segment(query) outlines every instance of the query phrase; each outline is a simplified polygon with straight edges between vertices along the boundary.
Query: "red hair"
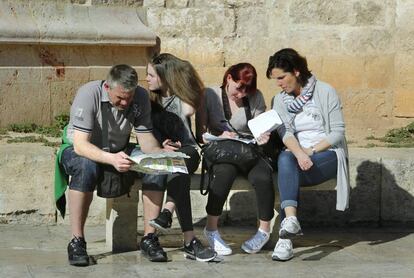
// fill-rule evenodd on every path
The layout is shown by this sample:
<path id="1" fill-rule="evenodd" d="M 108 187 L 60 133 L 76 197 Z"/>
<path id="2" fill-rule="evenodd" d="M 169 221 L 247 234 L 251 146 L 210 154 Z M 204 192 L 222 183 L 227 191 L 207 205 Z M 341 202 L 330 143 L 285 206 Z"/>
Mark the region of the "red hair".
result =
<path id="1" fill-rule="evenodd" d="M 223 79 L 222 88 L 225 88 L 227 85 L 227 79 L 229 75 L 231 76 L 232 80 L 238 83 L 239 83 L 246 88 L 246 93 L 250 94 L 251 93 L 255 93 L 257 90 L 257 74 L 255 68 L 249 63 L 238 63 L 240 64 L 233 65 L 227 69 L 224 75 Z"/>

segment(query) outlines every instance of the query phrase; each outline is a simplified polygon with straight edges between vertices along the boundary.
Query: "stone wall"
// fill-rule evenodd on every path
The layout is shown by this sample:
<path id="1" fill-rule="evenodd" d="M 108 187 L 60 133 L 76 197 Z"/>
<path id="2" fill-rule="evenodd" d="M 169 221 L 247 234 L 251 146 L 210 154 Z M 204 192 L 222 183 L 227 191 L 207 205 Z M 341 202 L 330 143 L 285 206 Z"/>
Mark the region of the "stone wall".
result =
<path id="1" fill-rule="evenodd" d="M 412 15 L 414 11 L 414 2 L 406 0 L 243 0 L 40 0 L 35 2 L 37 11 L 33 14 L 47 19 L 50 3 L 65 4 L 66 13 L 76 15 L 82 7 L 98 7 L 104 9 L 126 8 L 135 12 L 161 38 L 161 51 L 170 52 L 192 62 L 198 70 L 206 85 L 218 84 L 226 68 L 231 64 L 244 61 L 250 62 L 256 66 L 259 76 L 259 87 L 264 92 L 268 105 L 272 96 L 279 91 L 274 82 L 264 77 L 268 57 L 282 47 L 294 47 L 307 57 L 310 67 L 317 77 L 332 84 L 338 91 L 343 101 L 349 140 L 362 139 L 369 135 L 380 136 L 389 128 L 404 126 L 414 119 L 414 21 Z M 54 52 L 51 47 L 10 45 L 0 45 L 0 103 L 1 107 L 0 126 L 5 126 L 12 121 L 27 121 L 34 119 L 44 122 L 51 121 L 54 115 L 68 109 L 70 99 L 78 86 L 88 79 L 102 78 L 104 74 L 95 74 L 101 65 L 127 61 L 138 65 L 134 60 L 137 55 L 135 48 L 113 50 L 99 47 L 82 47 Z M 18 106 L 26 101 L 40 106 L 43 112 L 20 110 Z M 28 91 L 31 95 L 26 99 L 10 98 L 8 94 L 22 95 Z M 57 70 L 62 61 L 68 66 L 63 72 Z M 17 110 L 21 115 L 12 119 L 8 115 Z M 27 24 L 27 18 L 21 17 L 17 23 Z M 7 56 L 11 49 L 17 49 L 12 56 Z M 85 72 L 84 63 L 92 67 Z M 46 59 L 49 53 L 54 55 L 51 59 Z M 20 2 L 0 0 L 9 3 Z M 28 65 L 21 64 L 28 59 Z M 142 70 L 141 79 L 146 73 Z"/>
<path id="2" fill-rule="evenodd" d="M 191 61 L 196 67 L 207 85 L 218 84 L 226 68 L 234 63 L 245 61 L 250 62 L 256 66 L 259 76 L 259 86 L 266 96 L 267 104 L 278 89 L 273 81 L 266 79 L 265 74 L 268 57 L 281 48 L 292 46 L 307 57 L 311 68 L 318 78 L 332 84 L 338 90 L 343 102 L 347 126 L 348 136 L 351 140 L 362 139 L 371 135 L 379 136 L 392 127 L 402 127 L 414 119 L 414 21 L 412 15 L 414 11 L 414 2 L 407 0 L 260 0 L 142 0 L 88 0 L 72 2 L 87 2 L 91 5 L 122 5 L 134 7 L 144 7 L 148 26 L 161 38 L 161 51 L 169 52 Z"/>

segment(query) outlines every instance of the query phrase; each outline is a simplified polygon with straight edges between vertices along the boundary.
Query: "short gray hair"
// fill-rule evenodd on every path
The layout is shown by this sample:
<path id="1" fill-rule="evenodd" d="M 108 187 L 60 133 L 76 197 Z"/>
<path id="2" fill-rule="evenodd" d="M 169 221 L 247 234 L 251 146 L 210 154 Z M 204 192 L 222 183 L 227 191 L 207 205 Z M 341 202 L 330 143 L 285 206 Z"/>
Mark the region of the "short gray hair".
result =
<path id="1" fill-rule="evenodd" d="M 135 69 L 134 70 L 131 66 L 124 64 L 119 64 L 121 65 L 116 65 L 111 68 L 108 74 L 106 81 L 109 86 L 111 89 L 117 86 L 122 86 L 126 91 L 130 91 L 135 90 L 138 84 L 138 75 Z"/>

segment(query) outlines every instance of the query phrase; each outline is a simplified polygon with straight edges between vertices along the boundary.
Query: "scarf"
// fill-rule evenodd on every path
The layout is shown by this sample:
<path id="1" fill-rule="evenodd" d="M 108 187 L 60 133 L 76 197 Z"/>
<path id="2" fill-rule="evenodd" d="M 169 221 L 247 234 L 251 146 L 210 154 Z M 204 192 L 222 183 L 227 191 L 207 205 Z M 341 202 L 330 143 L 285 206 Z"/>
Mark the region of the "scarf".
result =
<path id="1" fill-rule="evenodd" d="M 283 97 L 283 101 L 287 106 L 287 110 L 291 113 L 296 114 L 301 111 L 302 111 L 304 105 L 312 98 L 316 83 L 316 79 L 314 75 L 312 75 L 307 81 L 306 85 L 302 88 L 301 93 L 298 97 L 295 98 L 293 94 L 290 94 L 286 92 L 284 92 Z"/>

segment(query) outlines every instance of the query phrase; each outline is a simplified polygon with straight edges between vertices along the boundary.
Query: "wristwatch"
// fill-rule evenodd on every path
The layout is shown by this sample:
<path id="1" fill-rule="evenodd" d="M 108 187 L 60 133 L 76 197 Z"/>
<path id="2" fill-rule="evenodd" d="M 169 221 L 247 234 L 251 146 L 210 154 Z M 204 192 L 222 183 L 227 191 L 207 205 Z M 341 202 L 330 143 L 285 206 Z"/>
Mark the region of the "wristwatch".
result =
<path id="1" fill-rule="evenodd" d="M 316 152 L 316 150 L 314 146 L 311 146 L 312 154 L 313 156 Z"/>

